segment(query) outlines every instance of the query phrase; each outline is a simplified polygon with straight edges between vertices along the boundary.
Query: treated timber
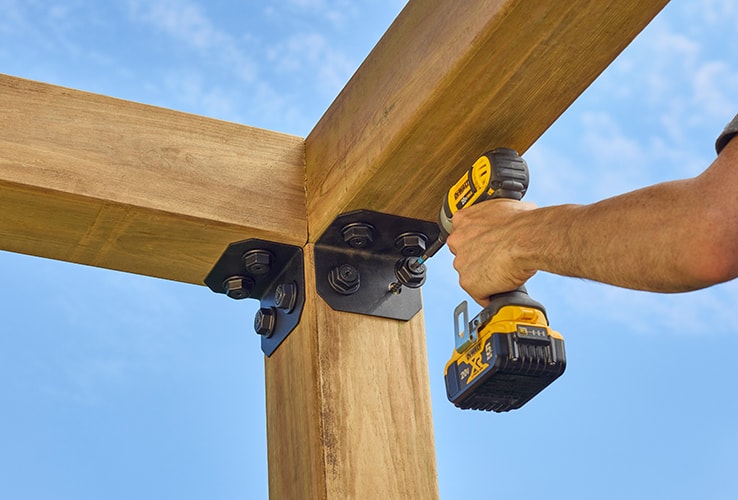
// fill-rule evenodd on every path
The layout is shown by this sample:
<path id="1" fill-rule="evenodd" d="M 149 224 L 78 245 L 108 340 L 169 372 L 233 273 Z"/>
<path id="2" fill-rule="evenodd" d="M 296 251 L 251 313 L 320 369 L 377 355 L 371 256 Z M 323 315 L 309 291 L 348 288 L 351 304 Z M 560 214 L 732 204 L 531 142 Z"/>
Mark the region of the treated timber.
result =
<path id="1" fill-rule="evenodd" d="M 4 249 L 198 283 L 227 242 L 253 236 L 299 244 L 317 239 L 336 215 L 352 209 L 364 208 L 432 220 L 442 193 L 468 163 L 487 148 L 503 145 L 525 151 L 667 2 L 620 0 L 430 2 L 417 0 L 409 4 L 303 144 L 300 139 L 10 78 L 0 78 L 0 241 Z M 307 301 L 299 327 L 266 363 L 270 491 L 272 498 L 437 498 L 423 319 L 420 315 L 407 323 L 333 311 L 315 294 L 311 244 L 306 245 Z M 263 197 L 265 192 L 286 196 Z"/>
<path id="2" fill-rule="evenodd" d="M 411 321 L 406 322 L 333 311 L 316 293 L 314 286 L 308 288 L 307 300 L 299 326 L 266 362 L 266 391 L 270 497 L 277 499 L 300 498 L 323 499 L 373 498 L 388 499 L 430 499 L 438 497 L 428 369 L 423 314 L 417 314 Z M 314 284 L 313 244 L 306 245 L 306 281 Z"/>
<path id="3" fill-rule="evenodd" d="M 434 221 L 443 192 L 483 151 L 503 145 L 524 152 L 608 65 L 666 4 L 668 0 L 585 0 L 551 1 L 517 0 L 442 2 L 418 0 L 409 3 L 306 139 L 307 190 L 310 240 L 314 242 L 337 215 L 355 209 L 367 209 Z"/>
<path id="4" fill-rule="evenodd" d="M 304 142 L 301 138 L 7 76 L 0 77 L 0 249 L 192 283 L 200 283 L 229 242 L 254 237 L 303 246 L 307 235 L 304 182 Z"/>

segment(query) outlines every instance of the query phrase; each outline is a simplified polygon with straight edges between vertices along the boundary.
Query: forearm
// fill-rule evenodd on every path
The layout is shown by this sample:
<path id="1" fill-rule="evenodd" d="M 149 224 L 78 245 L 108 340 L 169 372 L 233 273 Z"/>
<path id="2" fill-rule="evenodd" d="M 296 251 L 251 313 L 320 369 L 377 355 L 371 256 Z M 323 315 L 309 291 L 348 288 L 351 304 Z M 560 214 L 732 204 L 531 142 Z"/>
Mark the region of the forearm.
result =
<path id="1" fill-rule="evenodd" d="M 522 239 L 524 246 L 520 257 L 523 266 L 562 275 L 585 278 L 628 288 L 664 292 L 679 292 L 710 286 L 714 280 L 702 274 L 694 259 L 705 258 L 698 253 L 705 247 L 699 224 L 695 219 L 704 203 L 696 206 L 689 202 L 695 197 L 694 179 L 660 184 L 588 205 L 568 205 L 543 208 L 521 214 L 519 227 L 531 232 L 531 237 Z"/>

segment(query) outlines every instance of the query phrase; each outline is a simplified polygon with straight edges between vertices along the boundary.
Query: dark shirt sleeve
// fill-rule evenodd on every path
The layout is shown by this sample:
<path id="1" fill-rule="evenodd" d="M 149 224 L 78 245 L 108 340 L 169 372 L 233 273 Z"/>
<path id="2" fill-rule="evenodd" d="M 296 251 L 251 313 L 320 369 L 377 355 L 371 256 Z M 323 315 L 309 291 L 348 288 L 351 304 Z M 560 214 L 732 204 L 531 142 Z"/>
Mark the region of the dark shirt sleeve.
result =
<path id="1" fill-rule="evenodd" d="M 724 130 L 717 139 L 715 144 L 716 152 L 719 154 L 722 150 L 734 136 L 738 134 L 738 115 L 736 115 L 730 123 L 726 126 Z"/>

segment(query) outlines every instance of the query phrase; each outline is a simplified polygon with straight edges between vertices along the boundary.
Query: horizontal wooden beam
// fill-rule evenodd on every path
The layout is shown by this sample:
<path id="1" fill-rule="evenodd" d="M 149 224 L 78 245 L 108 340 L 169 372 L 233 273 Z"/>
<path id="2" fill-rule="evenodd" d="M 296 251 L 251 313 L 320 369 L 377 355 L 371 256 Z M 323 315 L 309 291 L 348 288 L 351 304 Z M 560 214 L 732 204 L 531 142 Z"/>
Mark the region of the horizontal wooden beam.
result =
<path id="1" fill-rule="evenodd" d="M 434 221 L 443 193 L 483 151 L 504 145 L 524 152 L 654 17 L 669 0 L 572 0 L 568 1 L 472 0 L 461 2 L 411 1 L 307 138 L 306 147 L 308 214 L 311 241 L 315 240 L 339 213 L 362 208 Z"/>
<path id="2" fill-rule="evenodd" d="M 229 242 L 255 237 L 303 246 L 307 238 L 304 179 L 304 139 L 282 134 L 11 77 L 0 76 L 0 249 L 192 283 L 200 283 Z"/>

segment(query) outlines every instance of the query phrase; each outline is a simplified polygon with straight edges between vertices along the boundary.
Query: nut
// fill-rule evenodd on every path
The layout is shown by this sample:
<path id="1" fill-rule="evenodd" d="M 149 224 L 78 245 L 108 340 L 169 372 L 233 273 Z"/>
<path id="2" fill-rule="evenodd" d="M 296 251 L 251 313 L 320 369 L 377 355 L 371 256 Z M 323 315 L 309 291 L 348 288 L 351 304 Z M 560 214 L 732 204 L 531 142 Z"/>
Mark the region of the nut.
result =
<path id="1" fill-rule="evenodd" d="M 404 233 L 395 238 L 395 246 L 400 249 L 401 254 L 405 257 L 417 257 L 422 255 L 426 249 L 427 238 L 424 234 L 418 233 Z"/>
<path id="2" fill-rule="evenodd" d="M 256 250 L 251 250 L 245 253 L 242 258 L 247 272 L 254 275 L 262 275 L 267 273 L 271 270 L 272 256 L 270 252 L 265 250 L 255 249 Z"/>
<path id="3" fill-rule="evenodd" d="M 373 236 L 374 228 L 372 225 L 359 222 L 346 225 L 342 228 L 341 232 L 345 243 L 354 248 L 358 249 L 372 247 L 374 240 Z"/>
<path id="4" fill-rule="evenodd" d="M 254 328 L 257 334 L 267 337 L 270 337 L 274 332 L 276 324 L 276 312 L 275 308 L 272 307 L 268 308 L 260 308 L 256 313 L 254 321 Z"/>
<path id="5" fill-rule="evenodd" d="M 398 260 L 395 266 L 395 274 L 399 282 L 410 288 L 419 288 L 425 283 L 426 277 L 426 266 L 422 264 L 414 269 L 409 265 L 417 260 L 415 257 L 405 257 L 405 258 Z"/>
<path id="6" fill-rule="evenodd" d="M 275 290 L 274 301 L 276 307 L 290 313 L 294 309 L 297 297 L 297 285 L 294 283 L 282 283 L 278 285 Z"/>
<path id="7" fill-rule="evenodd" d="M 347 264 L 342 264 L 331 269 L 329 273 L 328 280 L 331 287 L 338 293 L 344 295 L 350 295 L 358 291 L 360 284 L 360 278 L 359 271 L 351 265 Z"/>
<path id="8" fill-rule="evenodd" d="M 242 276 L 232 276 L 227 278 L 223 283 L 223 287 L 226 295 L 231 298 L 239 300 L 244 299 L 249 297 L 253 288 L 254 282 L 250 278 Z"/>

